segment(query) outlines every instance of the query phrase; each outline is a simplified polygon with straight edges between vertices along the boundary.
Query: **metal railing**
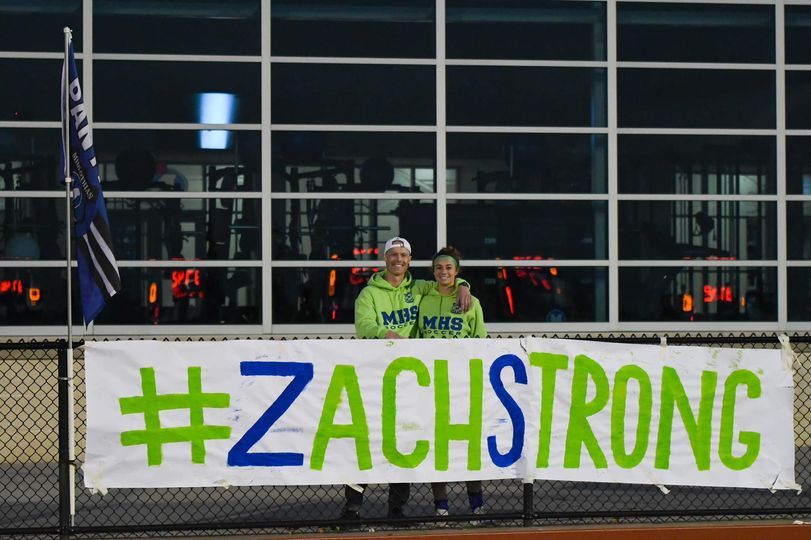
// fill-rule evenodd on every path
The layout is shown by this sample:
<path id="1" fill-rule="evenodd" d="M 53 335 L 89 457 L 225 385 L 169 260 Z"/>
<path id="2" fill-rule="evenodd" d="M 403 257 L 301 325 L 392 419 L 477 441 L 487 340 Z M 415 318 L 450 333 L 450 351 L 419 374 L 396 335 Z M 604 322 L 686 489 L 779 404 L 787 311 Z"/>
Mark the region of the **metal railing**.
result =
<path id="1" fill-rule="evenodd" d="M 0 343 L 0 536 L 78 537 L 99 535 L 132 536 L 138 535 L 163 536 L 218 534 L 328 531 L 335 525 L 344 503 L 343 486 L 261 486 L 216 488 L 115 489 L 103 495 L 83 489 L 80 469 L 73 479 L 70 474 L 67 342 L 63 340 Z M 806 493 L 744 489 L 673 487 L 667 493 L 652 485 L 625 485 L 582 482 L 537 481 L 533 484 L 502 480 L 484 482 L 485 514 L 471 516 L 463 483 L 449 484 L 451 515 L 440 519 L 448 526 L 469 527 L 473 521 L 517 526 L 528 525 L 616 522 L 651 522 L 760 517 L 807 519 L 811 516 L 811 497 Z M 798 359 L 795 372 L 795 466 L 797 483 L 806 485 L 811 475 L 811 334 L 789 336 Z M 387 486 L 369 486 L 361 516 L 365 528 L 436 527 L 430 485 L 413 484 L 404 519 L 386 520 Z M 666 337 L 670 344 L 751 348 L 780 348 L 776 335 L 684 334 Z M 86 417 L 83 354 L 82 349 L 74 349 L 74 386 L 75 454 L 79 465 L 83 462 Z M 660 343 L 659 335 L 552 335 L 544 337 L 587 339 L 631 343 Z"/>

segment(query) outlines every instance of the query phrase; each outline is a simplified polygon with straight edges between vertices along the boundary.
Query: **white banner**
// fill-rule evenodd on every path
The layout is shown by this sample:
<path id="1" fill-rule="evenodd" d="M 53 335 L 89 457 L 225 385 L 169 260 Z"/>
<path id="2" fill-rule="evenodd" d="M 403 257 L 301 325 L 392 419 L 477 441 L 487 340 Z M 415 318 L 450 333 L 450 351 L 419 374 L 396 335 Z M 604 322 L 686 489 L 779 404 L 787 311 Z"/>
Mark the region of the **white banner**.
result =
<path id="1" fill-rule="evenodd" d="M 782 360 L 780 350 L 764 350 L 634 345 L 530 338 L 526 339 L 237 341 L 178 343 L 148 341 L 86 344 L 87 430 L 85 485 L 91 488 L 423 482 L 510 478 L 782 489 L 798 489 L 794 475 L 793 387 L 791 367 Z"/>

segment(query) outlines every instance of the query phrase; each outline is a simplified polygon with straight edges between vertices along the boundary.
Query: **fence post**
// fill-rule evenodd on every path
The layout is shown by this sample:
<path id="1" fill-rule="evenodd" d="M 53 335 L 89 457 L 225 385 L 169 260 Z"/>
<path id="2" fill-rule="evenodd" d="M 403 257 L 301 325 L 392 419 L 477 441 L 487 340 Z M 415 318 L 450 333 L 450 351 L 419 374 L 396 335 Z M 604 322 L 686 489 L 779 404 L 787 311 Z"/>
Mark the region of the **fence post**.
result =
<path id="1" fill-rule="evenodd" d="M 523 483 L 523 524 L 526 528 L 533 524 L 534 512 L 534 483 Z"/>
<path id="2" fill-rule="evenodd" d="M 71 424 L 69 416 L 70 407 L 69 400 L 68 360 L 68 350 L 65 340 L 60 340 L 57 346 L 58 360 L 58 449 L 59 493 L 59 524 L 60 538 L 66 538 L 70 535 L 71 523 L 71 500 L 70 447 L 70 434 Z"/>

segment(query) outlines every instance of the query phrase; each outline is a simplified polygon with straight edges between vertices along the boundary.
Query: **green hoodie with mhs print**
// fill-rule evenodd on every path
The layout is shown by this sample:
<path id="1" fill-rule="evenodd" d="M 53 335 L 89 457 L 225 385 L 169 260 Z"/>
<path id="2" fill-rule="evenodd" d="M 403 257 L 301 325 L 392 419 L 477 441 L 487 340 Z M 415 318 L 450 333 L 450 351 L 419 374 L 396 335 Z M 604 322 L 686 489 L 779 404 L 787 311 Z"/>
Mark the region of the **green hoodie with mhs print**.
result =
<path id="1" fill-rule="evenodd" d="M 386 271 L 372 274 L 367 286 L 361 291 L 355 302 L 355 325 L 357 338 L 385 338 L 388 331 L 392 331 L 404 337 L 415 337 L 419 306 L 422 296 L 434 288 L 434 281 L 413 280 L 410 272 L 406 272 L 402 283 L 396 288 L 384 278 Z M 468 282 L 457 280 L 457 285 Z"/>
<path id="2" fill-rule="evenodd" d="M 471 297 L 471 308 L 464 314 L 457 303 L 456 289 L 452 295 L 444 295 L 437 289 L 435 281 L 433 287 L 423 297 L 419 305 L 418 316 L 418 337 L 427 338 L 483 338 L 487 336 L 481 305 L 477 298 Z"/>

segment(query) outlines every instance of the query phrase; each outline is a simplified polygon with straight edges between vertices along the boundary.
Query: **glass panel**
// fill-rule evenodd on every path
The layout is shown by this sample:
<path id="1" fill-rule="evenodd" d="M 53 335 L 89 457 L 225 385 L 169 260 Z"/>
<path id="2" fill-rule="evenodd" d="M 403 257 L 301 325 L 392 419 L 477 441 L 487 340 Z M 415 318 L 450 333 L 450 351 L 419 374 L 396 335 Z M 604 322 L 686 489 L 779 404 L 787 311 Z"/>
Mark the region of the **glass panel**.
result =
<path id="1" fill-rule="evenodd" d="M 787 268 L 788 288 L 788 321 L 811 321 L 811 268 L 805 267 Z"/>
<path id="2" fill-rule="evenodd" d="M 617 7 L 618 33 L 618 60 L 623 61 L 727 62 L 763 63 L 774 62 L 774 6 L 658 3 L 640 3 L 618 2 Z"/>
<path id="3" fill-rule="evenodd" d="M 793 64 L 811 64 L 811 6 L 791 5 L 785 5 L 785 55 L 786 63 Z"/>
<path id="4" fill-rule="evenodd" d="M 796 260 L 811 260 L 811 201 L 787 201 L 787 240 L 788 258 Z"/>
<path id="5" fill-rule="evenodd" d="M 483 259 L 512 258 L 517 260 L 532 259 L 601 259 L 607 257 L 607 204 L 601 201 L 449 201 L 447 211 L 447 230 L 448 242 L 459 249 L 467 259 Z"/>
<path id="6" fill-rule="evenodd" d="M 273 324 L 332 323 L 354 324 L 354 302 L 360 292 L 366 285 L 370 277 L 378 268 L 359 267 L 345 268 L 274 268 L 272 273 L 273 291 Z"/>
<path id="7" fill-rule="evenodd" d="M 736 267 L 707 267 L 701 268 L 679 267 L 652 267 L 648 268 L 620 268 L 620 320 L 645 322 L 684 321 L 708 322 L 733 321 L 776 321 L 776 268 Z"/>
<path id="8" fill-rule="evenodd" d="M 447 133 L 447 158 L 448 164 L 447 189 L 448 193 L 605 193 L 607 184 L 607 155 L 605 135 L 576 134 L 516 134 L 494 133 Z"/>
<path id="9" fill-rule="evenodd" d="M 606 69 L 543 67 L 507 67 L 447 66 L 447 124 L 456 125 L 552 126 L 574 126 L 593 127 L 606 125 Z"/>
<path id="10" fill-rule="evenodd" d="M 0 325 L 7 326 L 42 325 L 66 325 L 67 320 L 65 268 L 5 268 L 0 264 Z M 74 270 L 74 281 L 72 305 L 73 309 L 72 318 L 79 325 L 82 319 L 78 281 Z"/>
<path id="11" fill-rule="evenodd" d="M 130 0 L 126 2 L 115 0 L 94 0 L 93 17 L 94 51 L 103 53 L 176 54 L 211 54 L 234 55 L 244 54 L 257 55 L 261 54 L 260 41 L 260 0 L 173 0 L 169 2 L 156 2 L 152 0 Z"/>
<path id="12" fill-rule="evenodd" d="M 62 68 L 62 60 L 16 59 L 0 59 L 0 121 L 60 121 L 61 117 L 59 93 L 61 84 Z M 77 60 L 77 67 L 80 77 L 82 73 L 82 63 Z M 62 42 L 60 31 L 56 41 Z"/>
<path id="13" fill-rule="evenodd" d="M 10 197 L 0 198 L 0 260 L 65 260 L 65 239 L 64 235 L 65 221 L 65 196 L 58 198 L 14 198 Z"/>
<path id="14" fill-rule="evenodd" d="M 446 34 L 448 58 L 567 60 L 605 60 L 606 11 L 605 2 L 576 2 L 548 1 L 531 3 L 519 0 L 446 0 Z"/>
<path id="15" fill-rule="evenodd" d="M 436 239 L 436 205 L 435 201 L 419 200 L 322 199 L 297 199 L 287 200 L 275 199 L 272 204 L 273 236 L 273 258 L 284 260 L 308 259 L 313 260 L 339 259 L 344 260 L 373 260 L 382 261 L 382 250 L 386 240 L 394 236 L 406 237 L 412 245 L 414 259 L 429 259 L 435 253 Z"/>
<path id="16" fill-rule="evenodd" d="M 61 133 L 59 129 L 32 129 L 0 128 L 0 191 L 13 190 L 65 190 L 60 163 L 61 157 Z"/>
<path id="17" fill-rule="evenodd" d="M 29 0 L 0 2 L 0 50 L 5 51 L 54 52 L 64 52 L 63 28 L 67 26 L 73 30 L 73 44 L 76 51 L 82 51 L 82 3 L 75 0 L 52 0 L 36 2 Z"/>
<path id="18" fill-rule="evenodd" d="M 240 192 L 261 190 L 261 133 L 254 131 L 223 131 L 219 140 L 210 140 L 211 131 L 147 130 L 105 130 L 95 129 L 94 142 L 105 190 L 150 191 L 181 191 L 185 192 L 218 191 Z M 235 168 L 239 174 L 234 177 Z"/>
<path id="19" fill-rule="evenodd" d="M 605 268 L 567 267 L 525 267 L 475 268 L 463 267 L 462 276 L 471 283 L 473 293 L 481 302 L 486 323 L 505 322 L 594 322 L 607 320 L 607 272 Z M 350 268 L 276 268 L 273 272 L 273 324 L 334 323 L 352 324 L 354 320 L 354 301 L 376 268 L 354 267 Z M 412 268 L 413 277 L 421 279 L 434 279 L 427 268 Z"/>
<path id="20" fill-rule="evenodd" d="M 261 258 L 260 224 L 261 201 L 257 199 L 124 199 L 108 196 L 106 200 L 110 219 L 114 253 L 119 260 L 224 260 L 256 260 Z"/>
<path id="21" fill-rule="evenodd" d="M 673 260 L 682 259 L 761 260 L 776 259 L 776 204 L 771 202 L 699 201 L 619 201 L 619 220 L 620 258 L 636 260 L 659 259 Z"/>
<path id="22" fill-rule="evenodd" d="M 257 268 L 198 268 L 190 266 L 170 268 L 120 268 L 123 289 L 108 304 L 97 319 L 95 324 L 139 324 L 162 325 L 185 324 L 261 324 L 261 270 Z"/>
<path id="23" fill-rule="evenodd" d="M 705 69 L 648 69 L 627 68 L 618 70 L 618 117 L 620 127 L 725 128 L 771 129 L 775 127 L 775 73 L 771 71 L 756 71 Z"/>
<path id="24" fill-rule="evenodd" d="M 786 91 L 786 127 L 789 129 L 807 129 L 811 128 L 811 101 L 807 98 L 811 92 L 811 72 L 803 71 L 786 71 L 785 75 Z"/>
<path id="25" fill-rule="evenodd" d="M 434 133 L 311 132 L 282 132 L 274 131 L 271 135 L 274 168 L 273 191 L 302 192 L 380 192 L 391 191 L 432 193 L 436 191 L 435 172 L 436 137 Z"/>
<path id="26" fill-rule="evenodd" d="M 186 62 L 96 61 L 94 68 L 94 109 L 96 121 L 171 122 L 185 122 L 218 124 L 235 123 L 257 123 L 261 121 L 260 86 L 260 65 L 255 63 L 219 62 Z"/>
<path id="27" fill-rule="evenodd" d="M 794 194 L 811 195 L 811 137 L 797 136 L 787 136 L 786 141 L 787 181 L 787 193 Z"/>
<path id="28" fill-rule="evenodd" d="M 349 2 L 345 0 L 274 0 L 271 4 L 271 50 L 273 55 L 282 56 L 375 57 L 430 58 L 435 57 L 435 9 L 433 0 L 356 0 Z"/>
<path id="29" fill-rule="evenodd" d="M 519 322 L 603 322 L 608 320 L 607 268 L 598 267 L 509 267 L 471 268 L 463 266 L 461 275 L 471 283 L 473 293 L 481 302 L 486 323 Z"/>
<path id="30" fill-rule="evenodd" d="M 704 194 L 725 194 L 742 195 L 775 193 L 775 137 L 743 136 L 655 135 L 619 135 L 618 141 L 619 192 L 626 193 Z"/>
<path id="31" fill-rule="evenodd" d="M 435 124 L 435 66 L 408 65 L 296 64 L 277 63 L 271 65 L 272 97 L 272 119 L 273 123 L 336 124 Z"/>
<path id="32" fill-rule="evenodd" d="M 178 324 L 261 324 L 261 271 L 257 268 L 181 268 L 120 268 L 123 288 L 107 305 L 96 320 L 96 324 L 137 324 L 141 325 Z M 0 268 L 0 324 L 8 326 L 37 325 L 66 325 L 65 270 L 60 268 Z M 74 270 L 73 281 L 73 322 L 78 325 L 82 320 L 78 281 Z"/>

